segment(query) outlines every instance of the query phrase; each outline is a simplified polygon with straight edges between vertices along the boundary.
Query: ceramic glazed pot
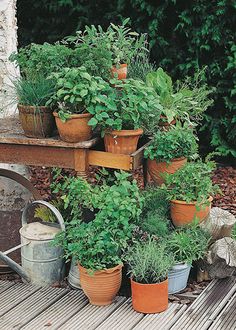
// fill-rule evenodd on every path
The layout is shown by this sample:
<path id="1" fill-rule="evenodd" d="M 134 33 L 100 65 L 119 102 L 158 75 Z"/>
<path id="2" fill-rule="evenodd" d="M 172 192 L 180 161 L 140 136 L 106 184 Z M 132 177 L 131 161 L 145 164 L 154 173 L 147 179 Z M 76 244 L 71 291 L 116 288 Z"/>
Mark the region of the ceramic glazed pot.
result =
<path id="1" fill-rule="evenodd" d="M 103 305 L 107 305 L 111 304 L 120 289 L 122 277 L 122 269 L 123 265 L 122 264 L 112 268 L 96 271 L 91 275 L 88 272 L 88 270 L 79 265 L 80 281 L 81 287 L 88 298 L 90 303 L 94 305 L 102 306 Z"/>
<path id="2" fill-rule="evenodd" d="M 126 79 L 127 75 L 127 64 L 119 64 L 121 65 L 117 68 L 116 66 L 113 66 L 111 70 L 112 74 L 112 77 L 116 78 L 116 76 L 118 80 L 121 80 Z"/>
<path id="3" fill-rule="evenodd" d="M 184 201 L 176 200 L 171 200 L 171 217 L 173 224 L 177 227 L 189 224 L 195 219 L 196 219 L 200 222 L 207 218 L 210 212 L 211 207 L 211 203 L 213 199 L 211 196 L 208 200 L 209 201 L 209 205 L 205 205 L 201 207 L 200 206 L 200 210 L 197 210 L 196 206 L 196 202 L 188 203 Z"/>
<path id="4" fill-rule="evenodd" d="M 186 288 L 189 275 L 191 267 L 192 266 L 184 263 L 180 264 L 173 265 L 172 269 L 168 272 L 168 293 L 171 294 L 177 293 L 185 289 Z"/>
<path id="5" fill-rule="evenodd" d="M 61 120 L 56 112 L 53 112 L 54 117 L 55 116 L 57 128 L 61 139 L 62 140 L 66 142 L 73 143 L 85 141 L 91 139 L 92 135 L 92 130 L 91 126 L 88 125 L 88 121 L 91 119 L 92 115 L 88 113 L 80 114 L 74 114 L 70 116 L 72 117 L 65 122 Z"/>
<path id="6" fill-rule="evenodd" d="M 51 108 L 43 106 L 30 106 L 18 105 L 19 117 L 21 125 L 25 135 L 28 137 L 39 138 L 51 137 L 55 128 L 55 120 L 53 116 Z"/>
<path id="7" fill-rule="evenodd" d="M 107 132 L 106 132 L 104 137 L 105 149 L 108 152 L 118 154 L 131 154 L 137 150 L 137 147 L 140 136 L 144 133 L 142 129 L 137 129 L 135 130 L 120 130 L 122 131 L 115 130 Z"/>
<path id="8" fill-rule="evenodd" d="M 137 312 L 146 313 L 160 313 L 168 308 L 168 279 L 160 283 L 152 284 L 144 284 L 138 283 L 131 279 L 132 302 L 133 307 Z"/>
<path id="9" fill-rule="evenodd" d="M 164 173 L 172 174 L 176 172 L 179 169 L 187 162 L 187 158 L 181 157 L 183 158 L 179 158 L 173 159 L 170 163 L 162 162 L 157 162 L 156 160 L 152 160 L 148 159 L 147 164 L 147 169 L 154 182 L 158 185 L 162 185 L 165 181 L 163 177 Z"/>

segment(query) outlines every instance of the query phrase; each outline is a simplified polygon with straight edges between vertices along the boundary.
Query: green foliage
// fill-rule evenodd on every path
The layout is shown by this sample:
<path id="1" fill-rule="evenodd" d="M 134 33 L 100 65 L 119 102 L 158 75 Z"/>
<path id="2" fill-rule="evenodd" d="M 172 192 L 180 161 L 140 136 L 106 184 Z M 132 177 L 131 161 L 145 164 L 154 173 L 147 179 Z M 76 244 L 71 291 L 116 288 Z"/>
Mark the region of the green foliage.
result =
<path id="1" fill-rule="evenodd" d="M 168 272 L 174 264 L 174 260 L 172 255 L 168 253 L 167 249 L 165 244 L 156 242 L 157 241 L 151 239 L 146 242 L 137 242 L 128 253 L 127 259 L 129 266 L 129 272 L 134 281 L 145 284 L 149 284 L 158 283 L 163 281 L 167 278 Z"/>
<path id="2" fill-rule="evenodd" d="M 154 211 L 149 211 L 146 215 L 140 222 L 140 228 L 144 231 L 151 235 L 153 235 L 156 237 L 161 238 L 165 237 L 169 234 L 170 230 L 170 220 L 166 219 L 168 218 L 164 216 L 162 216 Z"/>
<path id="3" fill-rule="evenodd" d="M 233 226 L 232 234 L 232 238 L 236 240 L 236 225 Z"/>
<path id="4" fill-rule="evenodd" d="M 166 186 L 168 190 L 168 195 L 170 200 L 180 200 L 184 201 L 188 203 L 196 201 L 198 206 L 203 205 L 208 203 L 208 198 L 218 192 L 219 190 L 217 185 L 213 185 L 211 178 L 211 174 L 215 167 L 215 163 L 211 161 L 205 163 L 199 160 L 200 161 L 186 163 L 185 165 L 173 174 L 168 174 L 165 176 L 166 180 Z"/>
<path id="5" fill-rule="evenodd" d="M 168 217 L 169 213 L 169 203 L 167 191 L 158 187 L 153 186 L 155 187 L 150 186 L 142 192 L 143 199 L 144 199 L 143 203 L 142 214 L 142 218 L 145 218 L 148 213 L 150 212 L 154 212 L 160 216 L 161 217 Z"/>
<path id="6" fill-rule="evenodd" d="M 141 53 L 132 59 L 128 67 L 128 78 L 134 79 L 138 79 L 144 81 L 142 82 L 146 82 L 146 77 L 149 72 L 157 70 L 156 69 L 156 65 L 150 62 L 150 58 L 148 53 Z"/>
<path id="7" fill-rule="evenodd" d="M 94 106 L 92 105 L 88 107 L 88 110 L 93 116 L 89 123 L 94 129 L 98 124 L 101 128 L 103 133 L 108 129 L 116 130 L 144 128 L 146 133 L 153 132 L 158 125 L 160 114 L 162 108 L 152 88 L 146 86 L 145 83 L 139 80 L 128 79 L 123 82 L 112 79 L 111 83 L 115 84 L 116 88 L 112 88 L 108 91 L 107 96 L 100 98 L 100 102 Z"/>
<path id="8" fill-rule="evenodd" d="M 111 89 L 108 83 L 105 82 L 102 78 L 98 77 L 94 77 L 89 74 L 84 66 L 76 68 L 62 68 L 60 72 L 54 73 L 49 77 L 55 81 L 55 90 L 53 94 L 48 102 L 49 105 L 58 105 L 59 110 L 58 114 L 62 121 L 64 121 L 69 118 L 71 114 L 81 113 L 88 112 L 87 107 L 93 108 L 100 99 L 99 98 L 102 94 L 104 89 Z"/>
<path id="9" fill-rule="evenodd" d="M 74 64 L 73 61 L 73 50 L 65 46 L 58 43 L 54 44 L 45 43 L 41 45 L 33 43 L 23 48 L 19 49 L 18 53 L 14 53 L 10 55 L 10 60 L 14 62 L 18 65 L 23 76 L 30 79 L 37 78 L 38 75 L 46 77 L 53 72 L 57 72 L 61 70 L 62 67 L 68 67 Z"/>
<path id="10" fill-rule="evenodd" d="M 186 263 L 190 265 L 192 264 L 192 262 L 203 258 L 207 251 L 211 236 L 204 230 L 198 226 L 192 225 L 193 226 L 177 229 L 171 233 L 166 242 L 169 253 L 174 255 L 175 263 Z"/>
<path id="11" fill-rule="evenodd" d="M 164 131 L 158 131 L 154 136 L 149 146 L 145 149 L 144 154 L 145 157 L 154 160 L 154 159 L 159 162 L 170 162 L 172 159 L 184 157 L 189 159 L 197 156 L 198 149 L 197 138 L 194 134 L 192 129 L 188 128 L 188 126 L 183 126 L 177 125 L 179 126 L 173 126 L 170 130 Z"/>

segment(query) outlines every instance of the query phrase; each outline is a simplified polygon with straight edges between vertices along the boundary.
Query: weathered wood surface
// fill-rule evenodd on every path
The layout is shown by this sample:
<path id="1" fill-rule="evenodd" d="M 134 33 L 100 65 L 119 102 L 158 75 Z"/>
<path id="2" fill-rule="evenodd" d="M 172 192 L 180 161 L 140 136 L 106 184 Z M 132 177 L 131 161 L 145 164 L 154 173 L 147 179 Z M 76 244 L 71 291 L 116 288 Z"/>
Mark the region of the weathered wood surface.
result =
<path id="1" fill-rule="evenodd" d="M 114 303 L 108 306 L 103 307 L 93 306 L 89 304 L 87 299 L 81 290 L 73 291 L 65 289 L 49 288 L 41 288 L 36 286 L 19 283 L 7 282 L 0 281 L 0 330 L 28 330 L 35 329 L 39 330 L 48 329 L 75 330 L 79 329 L 84 330 L 106 329 L 119 330 L 152 330 L 194 330 L 231 330 L 236 329 L 236 315 L 235 311 L 236 305 L 236 286 L 234 278 L 225 280 L 215 280 L 202 292 L 190 307 L 179 304 L 171 303 L 165 312 L 158 314 L 147 315 L 135 312 L 132 308 L 131 300 L 124 297 L 117 297 Z"/>

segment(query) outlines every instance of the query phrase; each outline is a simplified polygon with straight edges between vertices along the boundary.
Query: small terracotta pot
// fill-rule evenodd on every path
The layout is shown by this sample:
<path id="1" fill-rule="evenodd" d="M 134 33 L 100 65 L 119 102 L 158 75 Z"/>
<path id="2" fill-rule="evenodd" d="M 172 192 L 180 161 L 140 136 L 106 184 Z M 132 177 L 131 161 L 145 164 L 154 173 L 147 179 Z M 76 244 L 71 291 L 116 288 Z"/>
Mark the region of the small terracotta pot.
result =
<path id="1" fill-rule="evenodd" d="M 52 109 L 49 107 L 41 106 L 35 107 L 37 106 L 30 106 L 18 105 L 19 115 L 20 122 L 23 129 L 24 133 L 27 137 L 40 138 L 51 137 L 55 128 L 55 120 L 52 113 Z"/>
<path id="2" fill-rule="evenodd" d="M 137 147 L 138 141 L 140 137 L 143 133 L 143 129 L 138 129 L 134 130 L 119 130 L 121 131 L 115 130 L 106 132 L 104 137 L 105 149 L 108 152 L 118 154 L 131 154 L 137 150 Z"/>
<path id="3" fill-rule="evenodd" d="M 138 283 L 131 279 L 132 302 L 133 308 L 135 311 L 143 313 L 159 313 L 166 310 L 168 307 L 168 279 L 162 282 L 154 284 L 144 284 Z"/>
<path id="4" fill-rule="evenodd" d="M 210 212 L 211 207 L 211 203 L 213 199 L 212 197 L 209 197 L 208 202 L 209 200 L 209 205 L 205 205 L 201 207 L 199 211 L 197 210 L 196 206 L 196 202 L 188 203 L 184 201 L 176 200 L 171 200 L 171 217 L 173 224 L 177 227 L 189 224 L 193 222 L 196 218 L 199 222 L 201 222 L 205 219 L 206 219 Z"/>
<path id="5" fill-rule="evenodd" d="M 183 158 L 179 158 L 173 159 L 170 163 L 162 162 L 157 162 L 156 160 L 152 160 L 148 159 L 147 164 L 147 169 L 154 182 L 158 185 L 164 184 L 165 180 L 163 177 L 164 173 L 172 174 L 176 172 L 179 169 L 187 162 L 187 158 L 181 157 Z"/>
<path id="6" fill-rule="evenodd" d="M 88 272 L 88 270 L 79 265 L 80 281 L 81 287 L 88 298 L 90 303 L 94 305 L 102 306 L 103 305 L 107 305 L 111 304 L 120 289 L 122 277 L 122 269 L 123 265 L 122 264 L 112 268 L 96 271 L 91 275 Z"/>
<path id="7" fill-rule="evenodd" d="M 121 80 L 126 79 L 127 75 L 127 64 L 120 64 L 119 68 L 118 68 L 115 66 L 113 66 L 111 70 L 112 76 L 114 78 L 118 77 L 116 78 L 119 80 Z"/>
<path id="8" fill-rule="evenodd" d="M 55 115 L 57 128 L 61 139 L 62 141 L 73 143 L 90 140 L 92 136 L 92 130 L 91 126 L 88 125 L 88 121 L 91 119 L 92 115 L 88 113 L 80 114 L 74 114 L 70 116 L 72 117 L 65 122 L 61 120 L 56 112 L 53 112 L 54 117 Z"/>

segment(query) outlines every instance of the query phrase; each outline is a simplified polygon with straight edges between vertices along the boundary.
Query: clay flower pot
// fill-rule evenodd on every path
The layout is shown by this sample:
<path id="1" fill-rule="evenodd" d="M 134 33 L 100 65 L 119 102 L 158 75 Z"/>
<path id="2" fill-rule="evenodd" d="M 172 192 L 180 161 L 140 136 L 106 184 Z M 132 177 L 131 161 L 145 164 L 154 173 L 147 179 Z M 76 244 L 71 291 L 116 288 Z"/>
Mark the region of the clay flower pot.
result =
<path id="1" fill-rule="evenodd" d="M 121 80 L 126 79 L 127 75 L 127 64 L 120 64 L 118 68 L 115 66 L 113 66 L 111 70 L 112 76 L 114 78 L 116 78 L 116 76 L 118 80 Z"/>
<path id="2" fill-rule="evenodd" d="M 172 159 L 170 163 L 164 162 L 157 162 L 156 160 L 152 160 L 148 159 L 147 164 L 147 168 L 148 172 L 153 180 L 157 185 L 161 185 L 166 181 L 163 177 L 164 174 L 172 174 L 176 172 L 179 169 L 187 162 L 186 158 L 183 157 L 181 158 Z"/>
<path id="3" fill-rule="evenodd" d="M 92 136 L 92 130 L 91 126 L 88 125 L 88 121 L 91 119 L 92 115 L 88 113 L 80 114 L 74 114 L 70 116 L 72 117 L 65 122 L 61 120 L 56 112 L 53 112 L 54 117 L 55 115 L 57 128 L 61 139 L 62 141 L 73 143 L 90 140 Z"/>
<path id="4" fill-rule="evenodd" d="M 55 120 L 53 116 L 52 111 L 50 107 L 42 106 L 30 106 L 18 105 L 19 115 L 20 122 L 23 129 L 24 133 L 27 137 L 40 138 L 51 137 L 55 128 Z"/>
<path id="5" fill-rule="evenodd" d="M 168 279 L 162 282 L 154 284 L 144 284 L 138 283 L 131 279 L 132 302 L 133 308 L 135 311 L 143 313 L 159 313 L 166 310 L 168 307 Z"/>
<path id="6" fill-rule="evenodd" d="M 111 304 L 120 289 L 122 277 L 122 269 L 123 265 L 121 264 L 115 267 L 98 271 L 95 271 L 92 275 L 88 273 L 88 270 L 79 265 L 80 281 L 81 287 L 88 298 L 90 303 L 94 305 L 102 306 L 103 305 L 107 305 Z"/>
<path id="7" fill-rule="evenodd" d="M 131 154 L 137 150 L 137 146 L 139 138 L 143 134 L 143 130 L 141 129 L 138 129 L 134 130 L 119 130 L 121 131 L 115 130 L 106 132 L 104 137 L 105 149 L 108 152 L 118 154 Z"/>
<path id="8" fill-rule="evenodd" d="M 171 217 L 173 224 L 177 227 L 192 223 L 196 218 L 199 222 L 201 222 L 207 218 L 210 212 L 211 207 L 211 203 L 213 199 L 211 196 L 208 200 L 209 204 L 210 205 L 205 205 L 200 207 L 200 211 L 196 206 L 196 202 L 188 203 L 184 201 L 176 200 L 171 200 Z"/>

